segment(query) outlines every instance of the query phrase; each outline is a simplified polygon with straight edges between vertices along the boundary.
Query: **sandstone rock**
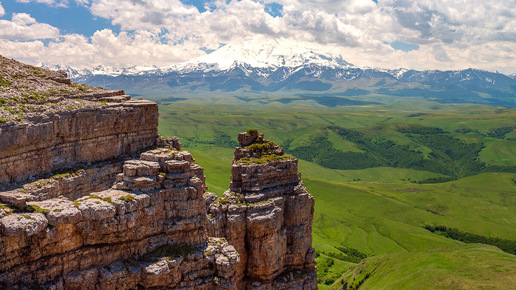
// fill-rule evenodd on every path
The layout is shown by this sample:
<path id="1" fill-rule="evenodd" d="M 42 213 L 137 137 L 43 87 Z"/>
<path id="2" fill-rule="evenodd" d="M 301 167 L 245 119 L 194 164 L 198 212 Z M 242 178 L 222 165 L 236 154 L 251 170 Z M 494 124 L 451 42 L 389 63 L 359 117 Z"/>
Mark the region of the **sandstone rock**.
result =
<path id="1" fill-rule="evenodd" d="M 48 220 L 40 213 L 27 213 L 25 214 L 12 214 L 4 217 L 0 219 L 0 223 L 3 235 L 8 236 L 31 236 L 39 233 L 45 230 L 48 224 Z"/>
<path id="2" fill-rule="evenodd" d="M 102 220 L 114 217 L 116 213 L 115 206 L 106 201 L 96 198 L 85 197 L 77 200 L 78 206 L 78 210 L 80 210 L 82 215 L 84 219 L 89 220 Z"/>
<path id="3" fill-rule="evenodd" d="M 177 137 L 171 137 L 165 138 L 160 136 L 160 137 L 157 142 L 157 146 L 159 147 L 171 149 L 176 149 L 177 151 L 181 151 L 181 143 Z"/>
<path id="4" fill-rule="evenodd" d="M 123 154 L 131 154 L 148 147 L 154 146 L 157 141 L 157 132 L 158 112 L 156 103 L 145 101 L 127 101 L 113 107 L 102 107 L 84 108 L 68 111 L 60 111 L 48 115 L 42 120 L 2 127 L 0 131 L 0 183 L 19 182 L 33 176 L 71 167 L 76 164 L 107 161 Z"/>
<path id="5" fill-rule="evenodd" d="M 64 285 L 65 289 L 95 289 L 95 284 L 90 283 L 97 280 L 99 275 L 99 270 L 96 268 L 91 268 L 80 271 L 75 272 L 65 276 L 64 279 Z"/>
<path id="6" fill-rule="evenodd" d="M 35 206 L 39 209 L 45 211 L 45 215 L 50 225 L 55 226 L 62 224 L 73 224 L 79 222 L 82 218 L 82 214 L 80 210 L 74 206 L 74 203 L 68 200 L 63 198 L 57 199 L 51 199 L 39 202 L 32 202 L 27 205 L 34 207 Z"/>
<path id="7" fill-rule="evenodd" d="M 208 232 L 212 235 L 227 238 L 240 254 L 240 263 L 237 267 L 237 276 L 242 278 L 250 289 L 316 289 L 317 285 L 311 235 L 311 225 L 313 217 L 313 197 L 308 194 L 301 181 L 297 168 L 297 160 L 289 156 L 283 157 L 283 150 L 269 141 L 265 140 L 261 134 L 239 133 L 239 142 L 244 147 L 235 149 L 235 157 L 232 167 L 230 190 L 226 191 L 223 198 L 217 200 L 211 195 L 206 195 L 209 212 Z M 307 275 L 285 279 L 279 275 L 293 269 Z M 271 154 L 281 156 L 274 159 L 260 159 L 265 155 Z M 252 144 L 265 144 L 248 149 Z M 253 162 L 252 158 L 259 158 L 261 162 Z M 240 162 L 244 158 L 248 158 L 249 162 Z M 222 265 L 225 260 L 221 258 Z"/>
<path id="8" fill-rule="evenodd" d="M 28 184 L 0 193 L 0 277 L 0 282 L 16 289 L 44 286 L 49 289 L 130 289 L 139 288 L 214 289 L 316 289 L 317 284 L 311 234 L 314 201 L 302 184 L 297 168 L 297 160 L 284 154 L 280 147 L 264 139 L 262 134 L 252 133 L 243 144 L 265 144 L 248 149 L 244 147 L 236 151 L 229 190 L 220 198 L 206 191 L 203 167 L 195 164 L 191 154 L 180 150 L 180 143 L 175 139 L 148 141 L 156 128 L 152 128 L 145 133 L 129 131 L 128 124 L 116 124 L 114 129 L 102 118 L 91 120 L 96 115 L 86 110 L 61 115 L 61 119 L 46 119 L 55 127 L 32 128 L 30 124 L 15 127 L 36 153 L 48 150 L 49 146 L 58 146 L 65 156 L 53 156 L 48 167 L 40 167 L 26 176 L 68 163 L 69 141 L 54 144 L 42 136 L 44 145 L 28 139 L 27 130 L 36 134 L 51 133 L 62 125 L 70 131 L 70 118 L 79 124 L 75 137 L 64 134 L 62 140 L 69 140 L 78 146 L 76 160 L 99 160 L 94 149 L 101 141 L 111 145 L 130 144 L 132 136 L 145 136 L 142 142 L 116 153 L 100 151 L 100 155 L 119 156 L 120 152 L 132 152 L 147 144 L 157 144 L 161 147 L 142 153 L 139 159 L 133 159 L 110 166 L 105 164 L 39 181 L 42 185 Z M 112 101 L 107 114 L 117 114 L 121 108 L 128 113 L 151 110 L 148 102 L 127 100 L 106 95 L 106 100 Z M 36 158 L 20 148 L 0 139 L 0 147 L 11 148 L 14 155 L 0 158 L 0 180 L 4 161 L 21 162 L 20 156 Z M 237 155 L 247 158 L 260 158 L 269 154 L 277 154 L 274 159 L 264 159 L 260 162 L 239 162 Z M 15 213 L 9 208 L 15 205 L 34 212 Z M 117 180 L 111 189 L 106 188 L 106 180 L 113 180 Z M 98 122 L 98 131 L 88 129 L 94 121 Z M 89 150 L 80 149 L 88 142 Z M 78 191 L 74 194 L 73 186 L 78 186 Z M 83 133 L 89 137 L 82 140 Z M 17 174 L 15 170 L 8 174 Z"/>
<path id="9" fill-rule="evenodd" d="M 102 289 L 112 290 L 119 289 L 135 289 L 140 281 L 141 273 L 141 268 L 137 265 L 128 263 L 124 263 L 120 260 L 112 263 L 105 267 L 99 269 L 99 288 Z"/>
<path id="10" fill-rule="evenodd" d="M 239 143 L 242 147 L 251 145 L 259 136 L 260 132 L 259 134 L 256 130 L 251 130 L 248 132 L 239 133 L 237 139 Z M 263 137 L 263 133 L 261 136 Z"/>

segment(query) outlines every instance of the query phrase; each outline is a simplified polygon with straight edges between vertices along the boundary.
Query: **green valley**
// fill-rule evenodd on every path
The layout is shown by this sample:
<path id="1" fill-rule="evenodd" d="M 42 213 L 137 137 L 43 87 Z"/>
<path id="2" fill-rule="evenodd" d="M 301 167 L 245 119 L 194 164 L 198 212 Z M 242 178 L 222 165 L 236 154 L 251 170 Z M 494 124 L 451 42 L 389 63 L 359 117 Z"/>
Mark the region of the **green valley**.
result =
<path id="1" fill-rule="evenodd" d="M 516 256 L 503 252 L 496 247 L 479 244 L 468 244 L 427 230 L 424 226 L 444 226 L 477 235 L 516 241 L 516 139 L 512 128 L 516 128 L 516 109 L 473 105 L 452 105 L 420 104 L 416 110 L 412 104 L 401 103 L 385 105 L 324 108 L 256 105 L 251 109 L 243 105 L 237 105 L 172 102 L 160 104 L 160 134 L 170 136 L 178 136 L 183 144 L 206 170 L 208 190 L 219 195 L 228 188 L 231 165 L 237 134 L 250 128 L 258 129 L 299 159 L 299 165 L 305 185 L 316 200 L 313 227 L 313 244 L 317 253 L 319 288 L 341 287 L 346 281 L 349 287 L 398 289 L 415 287 L 455 289 L 484 287 L 500 289 L 503 285 L 500 279 L 515 279 Z M 441 275 L 439 282 L 431 283 Z"/>

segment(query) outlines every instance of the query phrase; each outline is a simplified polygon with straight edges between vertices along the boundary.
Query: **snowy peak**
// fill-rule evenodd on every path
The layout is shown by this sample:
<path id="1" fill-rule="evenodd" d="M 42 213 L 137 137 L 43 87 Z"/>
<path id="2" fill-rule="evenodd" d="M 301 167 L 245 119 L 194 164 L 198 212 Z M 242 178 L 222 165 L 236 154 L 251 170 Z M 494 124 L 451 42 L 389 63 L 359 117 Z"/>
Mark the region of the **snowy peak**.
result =
<path id="1" fill-rule="evenodd" d="M 177 70 L 197 68 L 203 68 L 207 70 L 227 70 L 236 66 L 247 64 L 252 67 L 260 68 L 296 67 L 310 65 L 315 65 L 335 68 L 352 67 L 353 65 L 343 60 L 341 56 L 332 54 L 321 47 L 317 47 L 315 44 L 295 43 L 282 38 L 278 40 L 262 38 L 256 38 L 252 40 L 240 43 L 228 44 L 211 53 L 187 62 L 167 67 L 167 69 L 173 70 Z"/>
<path id="2" fill-rule="evenodd" d="M 225 45 L 213 52 L 204 56 L 183 63 L 162 67 L 141 67 L 117 68 L 100 65 L 90 69 L 77 69 L 56 65 L 43 64 L 42 66 L 49 69 L 60 70 L 64 70 L 69 73 L 71 78 L 77 79 L 83 76 L 91 75 L 96 76 L 102 75 L 114 77 L 122 75 L 132 76 L 143 75 L 164 75 L 177 72 L 182 73 L 187 73 L 195 71 L 202 71 L 204 72 L 229 70 L 237 67 L 250 69 L 248 68 L 266 69 L 274 71 L 280 68 L 297 68 L 309 66 L 315 66 L 336 69 L 342 69 L 354 67 L 353 65 L 345 61 L 341 56 L 330 52 L 325 48 L 316 44 L 308 43 L 294 42 L 283 39 L 278 40 L 262 38 L 255 38 L 249 41 L 230 44 Z"/>
<path id="3" fill-rule="evenodd" d="M 158 67 L 154 66 L 150 67 L 140 66 L 134 66 L 126 68 L 115 68 L 110 66 L 106 66 L 100 65 L 94 68 L 76 69 L 68 66 L 58 65 L 53 65 L 45 63 L 38 65 L 46 69 L 59 71 L 60 70 L 67 72 L 68 76 L 72 79 L 77 79 L 81 77 L 90 75 L 95 76 L 110 76 L 114 77 L 122 75 L 134 75 L 132 76 L 141 75 L 150 72 L 154 72 L 158 70 Z"/>

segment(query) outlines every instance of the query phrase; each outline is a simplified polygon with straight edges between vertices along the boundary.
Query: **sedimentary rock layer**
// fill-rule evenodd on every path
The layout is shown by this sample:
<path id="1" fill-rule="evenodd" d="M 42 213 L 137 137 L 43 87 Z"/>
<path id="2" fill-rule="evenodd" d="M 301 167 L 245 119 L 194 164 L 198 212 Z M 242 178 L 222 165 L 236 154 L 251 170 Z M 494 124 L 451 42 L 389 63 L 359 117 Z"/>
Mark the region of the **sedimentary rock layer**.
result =
<path id="1" fill-rule="evenodd" d="M 32 160 L 32 165 L 40 166 L 25 177 L 58 168 L 117 157 L 124 153 L 130 154 L 147 146 L 159 147 L 142 153 L 138 159 L 104 162 L 27 183 L 21 187 L 0 193 L 0 285 L 16 289 L 40 287 L 51 289 L 126 289 L 162 287 L 184 289 L 317 289 L 317 283 L 311 234 L 314 200 L 303 185 L 297 169 L 297 159 L 284 153 L 282 149 L 256 132 L 240 134 L 239 141 L 245 144 L 236 149 L 229 188 L 221 198 L 206 192 L 204 169 L 195 163 L 191 154 L 182 150 L 178 138 L 160 139 L 156 135 L 157 117 L 154 104 L 147 102 L 131 102 L 124 99 L 120 103 L 110 104 L 107 108 L 73 112 L 68 115 L 55 115 L 47 122 L 27 124 L 19 132 L 6 130 L 10 137 L 27 142 L 26 147 L 10 142 L 0 142 L 12 155 L 2 152 L 0 165 L 9 160 L 28 167 L 19 156 L 40 156 L 44 158 L 69 158 L 73 160 L 59 163 L 45 162 L 56 166 L 44 167 Z M 7 181 L 17 181 L 17 171 L 4 166 L 0 174 Z M 43 136 L 41 132 L 52 134 L 59 142 Z M 31 136 L 36 133 L 42 136 L 41 142 Z"/>
<path id="2" fill-rule="evenodd" d="M 18 124 L 8 123 L 0 124 L 0 183 L 17 182 L 24 180 L 32 176 L 43 174 L 73 166 L 80 163 L 92 163 L 108 160 L 124 154 L 132 154 L 138 151 L 155 145 L 157 137 L 158 109 L 156 102 L 137 100 L 130 100 L 120 103 L 107 103 L 106 106 L 94 108 L 84 108 L 47 115 L 39 116 L 37 121 Z"/>
<path id="3" fill-rule="evenodd" d="M 237 266 L 236 273 L 242 286 L 259 289 L 316 289 L 317 284 L 311 234 L 314 205 L 314 200 L 303 185 L 297 170 L 297 159 L 283 153 L 282 149 L 256 132 L 242 133 L 238 138 L 242 147 L 236 149 L 232 170 L 230 189 L 224 193 L 223 199 L 212 195 L 205 195 L 208 205 L 208 235 L 218 237 L 226 237 L 229 243 L 233 245 L 240 254 L 240 262 Z"/>
<path id="4" fill-rule="evenodd" d="M 125 161 L 122 173 L 117 176 L 118 181 L 112 189 L 91 194 L 73 201 L 63 197 L 28 203 L 27 208 L 33 208 L 35 212 L 3 212 L 0 224 L 0 282 L 15 288 L 27 288 L 36 285 L 61 289 L 110 289 L 141 286 L 146 287 L 155 287 L 159 286 L 196 288 L 198 284 L 212 289 L 215 285 L 233 288 L 236 280 L 233 265 L 239 262 L 238 252 L 223 239 L 215 239 L 209 243 L 205 229 L 206 219 L 206 208 L 203 194 L 205 189 L 203 169 L 194 163 L 189 152 L 180 152 L 170 148 L 162 148 L 143 153 L 140 160 Z"/>

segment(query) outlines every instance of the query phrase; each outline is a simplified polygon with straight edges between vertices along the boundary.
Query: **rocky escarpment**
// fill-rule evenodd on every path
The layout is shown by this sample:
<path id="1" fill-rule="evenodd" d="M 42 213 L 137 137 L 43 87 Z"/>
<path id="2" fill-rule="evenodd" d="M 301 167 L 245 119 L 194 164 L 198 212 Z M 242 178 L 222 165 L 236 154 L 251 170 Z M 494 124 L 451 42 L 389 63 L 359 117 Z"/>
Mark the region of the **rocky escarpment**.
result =
<path id="1" fill-rule="evenodd" d="M 44 190 L 27 192 L 25 195 L 39 197 L 16 203 L 3 202 L 0 208 L 0 284 L 16 289 L 25 289 L 38 286 L 50 289 L 118 289 L 162 287 L 186 289 L 313 289 L 317 287 L 314 258 L 314 251 L 311 246 L 311 223 L 313 215 L 313 199 L 302 185 L 295 157 L 283 154 L 278 145 L 272 145 L 275 154 L 252 155 L 258 152 L 252 145 L 236 149 L 236 156 L 246 155 L 234 161 L 230 189 L 220 198 L 211 193 L 205 193 L 205 178 L 202 167 L 196 165 L 190 153 L 180 150 L 176 139 L 156 141 L 161 147 L 142 153 L 139 158 L 125 161 L 111 188 L 78 197 L 64 189 L 58 197 Z M 48 181 L 52 188 L 72 188 L 68 186 L 57 187 L 56 182 L 66 184 L 65 180 L 73 184 L 78 179 L 95 176 L 106 167 L 100 165 L 77 174 L 60 176 L 54 183 Z M 259 135 L 255 141 L 262 142 L 264 137 Z"/>
<path id="2" fill-rule="evenodd" d="M 31 177 L 74 167 L 78 164 L 90 164 L 115 158 L 120 156 L 133 154 L 143 149 L 155 146 L 157 138 L 158 108 L 156 103 L 142 100 L 133 100 L 121 90 L 111 91 L 74 83 L 69 80 L 64 72 L 54 72 L 26 65 L 0 56 L 0 184 L 19 182 Z"/>
<path id="3" fill-rule="evenodd" d="M 47 288 L 68 289 L 108 289 L 164 286 L 190 288 L 222 286 L 231 288 L 235 282 L 233 265 L 239 261 L 238 252 L 223 239 L 208 239 L 205 228 L 207 220 L 203 194 L 205 189 L 203 169 L 194 163 L 190 153 L 178 151 L 174 148 L 160 148 L 143 153 L 139 160 L 125 161 L 122 172 L 117 177 L 117 181 L 111 189 L 93 193 L 72 201 L 62 196 L 41 201 L 27 203 L 26 209 L 33 209 L 33 212 L 6 212 L 4 207 L 4 217 L 0 219 L 0 248 L 4 249 L 0 255 L 0 282 L 15 288 L 25 288 L 37 285 Z"/>
<path id="4" fill-rule="evenodd" d="M 23 181 L 29 177 L 51 172 L 80 163 L 91 163 L 109 160 L 124 154 L 130 155 L 145 148 L 153 147 L 156 143 L 158 118 L 158 109 L 155 103 L 148 101 L 129 100 L 122 103 L 108 103 L 104 106 L 92 108 L 82 108 L 59 112 L 49 115 L 38 115 L 36 120 L 29 118 L 26 122 L 18 123 L 0 123 L 0 183 Z"/>
<path id="5" fill-rule="evenodd" d="M 31 88 L 43 90 L 55 86 L 76 86 L 61 73 L 31 72 L 32 67 L 6 61 L 18 69 L 4 70 L 9 74 L 1 79 L 0 101 L 5 105 L 0 108 L 0 288 L 21 289 L 125 289 L 148 288 L 205 289 L 316 289 L 314 252 L 311 246 L 311 225 L 313 214 L 313 199 L 302 185 L 295 158 L 285 154 L 281 148 L 255 131 L 239 134 L 241 146 L 236 149 L 229 189 L 221 198 L 206 192 L 204 169 L 196 164 L 191 154 L 182 150 L 177 138 L 161 138 L 157 133 L 158 117 L 157 104 L 148 101 L 132 100 L 121 91 L 109 91 L 85 88 L 83 94 L 62 93 L 41 98 L 39 93 L 31 97 L 22 93 L 23 101 L 13 87 L 21 85 L 14 76 L 23 76 L 27 71 L 38 76 Z"/>
<path id="6" fill-rule="evenodd" d="M 317 284 L 311 234 L 314 205 L 314 199 L 306 190 L 301 181 L 297 168 L 297 158 L 283 153 L 282 149 L 272 142 L 264 139 L 262 134 L 252 130 L 245 133 L 241 133 L 238 138 L 241 146 L 235 150 L 235 157 L 232 167 L 231 181 L 229 190 L 225 192 L 223 197 L 218 198 L 212 194 L 207 194 L 209 216 L 208 223 L 208 236 L 224 237 L 240 252 L 240 261 L 237 265 L 236 275 L 241 284 L 254 289 L 279 289 L 283 288 L 304 289 L 316 289 Z"/>

